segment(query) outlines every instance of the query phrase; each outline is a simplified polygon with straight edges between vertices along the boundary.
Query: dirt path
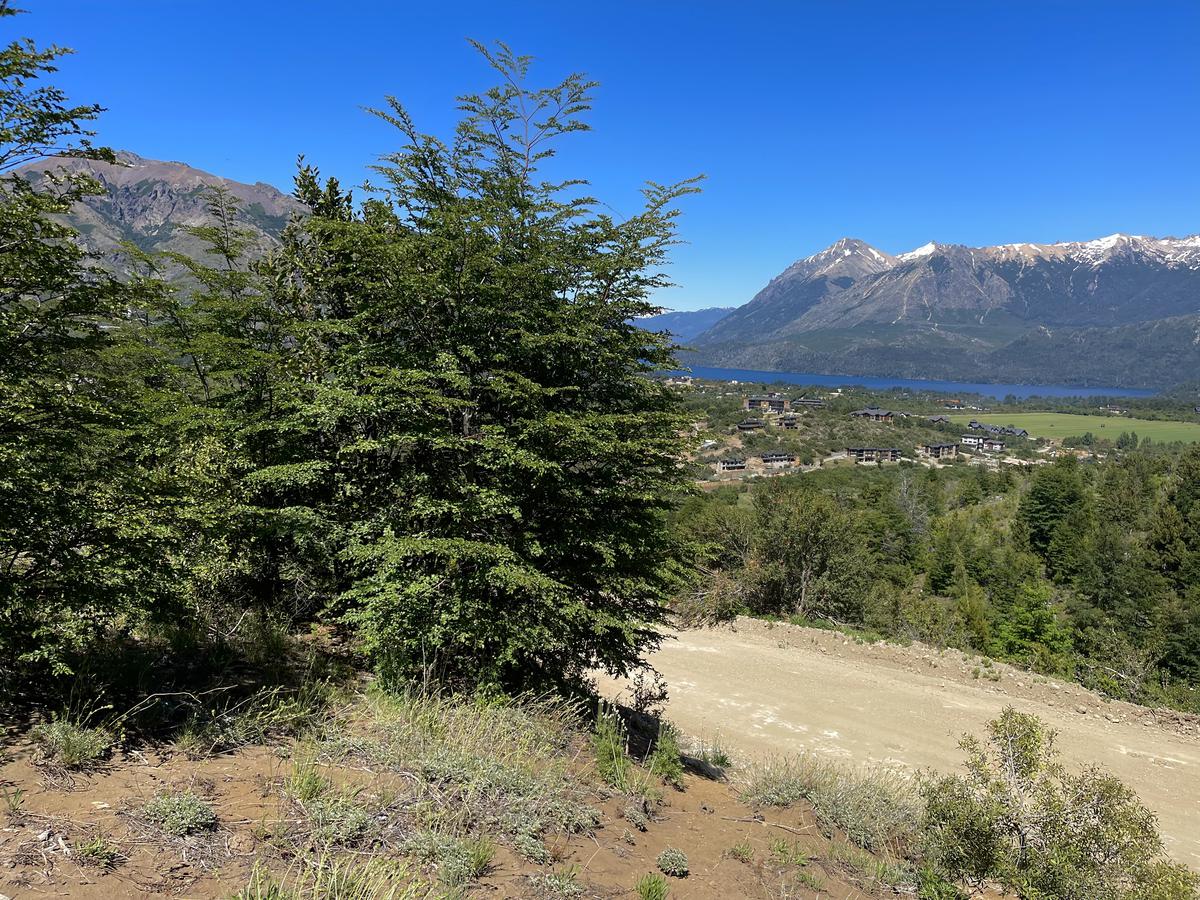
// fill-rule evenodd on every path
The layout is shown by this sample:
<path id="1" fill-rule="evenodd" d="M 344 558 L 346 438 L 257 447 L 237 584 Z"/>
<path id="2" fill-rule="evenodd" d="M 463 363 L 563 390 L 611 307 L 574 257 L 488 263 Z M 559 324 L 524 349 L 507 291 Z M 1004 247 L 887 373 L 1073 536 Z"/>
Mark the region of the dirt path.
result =
<path id="1" fill-rule="evenodd" d="M 835 633 L 742 619 L 732 628 L 683 632 L 668 640 L 651 661 L 667 679 L 671 695 L 666 714 L 686 732 L 698 737 L 718 737 L 737 754 L 750 757 L 804 749 L 837 756 L 858 763 L 874 762 L 949 771 L 961 764 L 957 741 L 964 732 L 980 733 L 984 724 L 1009 704 L 1038 716 L 1060 732 L 1059 745 L 1070 761 L 1099 764 L 1131 785 L 1158 815 L 1171 854 L 1200 870 L 1200 723 L 1194 718 L 1108 701 L 1075 685 L 1046 679 L 999 664 L 990 668 L 957 651 L 940 652 L 924 646 L 865 645 Z M 608 683 L 602 689 L 614 694 L 622 686 Z"/>

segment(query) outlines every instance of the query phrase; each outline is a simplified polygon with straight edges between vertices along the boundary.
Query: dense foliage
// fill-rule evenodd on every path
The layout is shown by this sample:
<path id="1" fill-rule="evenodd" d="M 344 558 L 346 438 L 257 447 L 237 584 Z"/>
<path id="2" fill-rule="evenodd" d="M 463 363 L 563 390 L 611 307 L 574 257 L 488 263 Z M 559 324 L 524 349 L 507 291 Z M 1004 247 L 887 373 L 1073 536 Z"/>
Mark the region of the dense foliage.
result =
<path id="1" fill-rule="evenodd" d="M 945 874 L 981 888 L 995 882 L 1022 898 L 1059 898 L 1063 900 L 1168 900 L 1195 897 L 1200 879 L 1183 865 L 1168 861 L 1154 815 L 1116 778 L 1092 767 L 1071 773 L 1061 762 L 1054 744 L 1055 735 L 1034 717 L 1009 708 L 990 725 L 986 743 L 967 736 L 960 745 L 967 755 L 965 774 L 935 778 L 924 784 L 926 841 L 931 858 Z"/>
<path id="2" fill-rule="evenodd" d="M 55 194 L 10 172 L 0 186 L 0 311 L 3 593 L 0 597 L 0 665 L 11 671 L 49 663 L 64 671 L 97 640 L 167 633 L 181 646 L 267 616 L 297 625 L 319 618 L 346 630 L 389 678 L 422 672 L 502 686 L 577 680 L 591 666 L 626 672 L 653 645 L 679 571 L 680 547 L 663 523 L 683 484 L 673 397 L 645 374 L 672 364 L 670 340 L 628 324 L 656 310 L 647 297 L 666 282 L 658 271 L 674 238 L 675 201 L 695 187 L 649 185 L 643 212 L 621 222 L 599 211 L 578 181 L 546 182 L 538 175 L 560 138 L 582 130 L 593 84 L 575 74 L 549 90 L 525 87 L 529 60 L 501 49 L 484 55 L 502 77 L 500 87 L 459 100 L 465 114 L 450 142 L 420 133 L 397 100 L 378 114 L 397 128 L 404 146 L 375 167 L 382 183 L 361 202 L 302 164 L 295 195 L 312 213 L 290 223 L 276 252 L 252 262 L 231 195 L 213 192 L 210 223 L 191 230 L 209 249 L 204 259 L 158 258 L 128 248 L 132 276 L 118 281 L 93 265 L 54 217 L 95 184 L 62 178 Z M 4 159 L 13 164 L 66 151 L 112 157 L 70 141 L 99 109 L 69 106 L 53 88 L 29 88 L 57 55 L 19 42 L 4 55 Z M 186 269 L 188 278 L 168 284 L 156 274 L 165 263 Z"/>

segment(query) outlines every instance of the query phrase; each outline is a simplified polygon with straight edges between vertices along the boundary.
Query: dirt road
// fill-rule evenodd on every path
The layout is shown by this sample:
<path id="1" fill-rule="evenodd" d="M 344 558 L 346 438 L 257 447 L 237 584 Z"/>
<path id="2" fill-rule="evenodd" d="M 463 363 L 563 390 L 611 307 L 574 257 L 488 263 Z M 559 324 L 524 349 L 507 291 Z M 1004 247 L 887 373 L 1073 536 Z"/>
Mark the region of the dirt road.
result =
<path id="1" fill-rule="evenodd" d="M 835 633 L 741 619 L 734 627 L 679 633 L 650 659 L 669 682 L 668 716 L 686 732 L 696 737 L 719 738 L 738 755 L 753 757 L 805 749 L 860 763 L 870 762 L 950 771 L 962 762 L 956 743 L 964 732 L 977 733 L 1008 704 L 1037 715 L 1060 732 L 1059 745 L 1069 761 L 1098 764 L 1130 784 L 1158 815 L 1172 856 L 1200 870 L 1200 724 L 1196 719 L 1105 700 L 1074 685 L 1036 676 L 999 664 L 990 667 L 956 651 L 939 652 L 925 646 L 865 645 Z M 602 685 L 611 694 L 621 690 L 620 684 Z"/>

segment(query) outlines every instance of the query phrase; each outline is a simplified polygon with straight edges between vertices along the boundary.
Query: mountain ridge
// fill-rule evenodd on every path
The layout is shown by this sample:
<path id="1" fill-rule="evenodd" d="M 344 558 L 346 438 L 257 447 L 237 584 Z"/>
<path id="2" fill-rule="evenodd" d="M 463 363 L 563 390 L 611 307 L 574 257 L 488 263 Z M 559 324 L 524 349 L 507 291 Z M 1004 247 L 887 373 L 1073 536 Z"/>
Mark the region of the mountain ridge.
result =
<path id="1" fill-rule="evenodd" d="M 746 303 L 695 338 L 693 363 L 750 368 L 774 368 L 827 373 L 1006 381 L 1019 370 L 1024 378 L 1037 375 L 1036 383 L 1082 383 L 1066 359 L 1052 356 L 1051 347 L 1080 345 L 1082 338 L 1073 331 L 1088 331 L 1086 344 L 1104 346 L 1113 357 L 1113 378 L 1099 378 L 1111 386 L 1161 387 L 1179 380 L 1173 368 L 1183 362 L 1200 367 L 1200 344 L 1194 354 L 1179 345 L 1163 360 L 1155 360 L 1148 323 L 1169 319 L 1185 322 L 1200 314 L 1200 234 L 1182 238 L 1116 234 L 1088 241 L 1007 244 L 981 248 L 933 242 L 894 256 L 853 238 L 843 238 L 826 249 L 792 263 Z M 1025 353 L 1026 359 L 1008 359 L 1006 351 Z M 1047 340 L 1037 340 L 1038 329 L 1047 329 Z"/>

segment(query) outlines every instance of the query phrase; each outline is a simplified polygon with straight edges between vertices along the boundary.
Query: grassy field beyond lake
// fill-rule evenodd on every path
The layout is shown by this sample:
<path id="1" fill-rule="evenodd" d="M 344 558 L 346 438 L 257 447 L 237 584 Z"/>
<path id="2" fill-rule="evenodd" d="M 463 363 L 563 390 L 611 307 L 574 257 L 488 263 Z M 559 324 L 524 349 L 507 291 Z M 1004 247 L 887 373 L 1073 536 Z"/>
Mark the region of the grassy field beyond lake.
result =
<path id="1" fill-rule="evenodd" d="M 1045 412 L 1024 413 L 989 413 L 954 415 L 948 416 L 952 421 L 965 427 L 973 419 L 997 425 L 1025 428 L 1033 437 L 1057 439 L 1073 436 L 1080 436 L 1089 431 L 1097 436 L 1114 440 L 1123 432 L 1135 431 L 1139 438 L 1149 437 L 1156 442 L 1200 442 L 1200 423 L 1141 419 L 1110 415 L 1085 415 Z"/>

